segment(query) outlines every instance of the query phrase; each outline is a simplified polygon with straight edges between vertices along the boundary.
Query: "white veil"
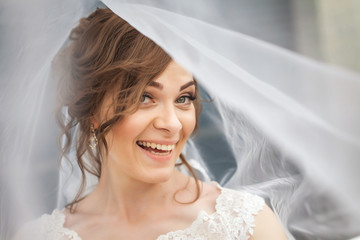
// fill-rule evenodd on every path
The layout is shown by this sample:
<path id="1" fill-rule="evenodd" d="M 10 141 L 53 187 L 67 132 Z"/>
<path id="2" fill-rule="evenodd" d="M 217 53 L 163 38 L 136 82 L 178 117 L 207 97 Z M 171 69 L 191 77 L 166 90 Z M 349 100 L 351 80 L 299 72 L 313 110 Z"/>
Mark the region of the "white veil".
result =
<path id="1" fill-rule="evenodd" d="M 105 5 L 159 45 L 197 78 L 202 88 L 202 96 L 213 101 L 204 102 L 204 110 L 200 120 L 200 134 L 189 142 L 185 150 L 187 158 L 212 179 L 229 188 L 244 188 L 263 196 L 279 217 L 290 238 L 301 239 L 348 239 L 360 234 L 360 209 L 359 205 L 360 161 L 360 77 L 358 73 L 314 61 L 289 51 L 235 31 L 232 24 L 237 13 L 231 8 L 239 3 L 216 1 L 184 1 L 170 4 L 165 1 L 126 1 L 104 0 Z M 101 4 L 95 1 L 41 1 L 16 3 L 5 0 L 1 20 L 9 23 L 3 27 L 4 38 L 1 50 L 3 58 L 1 62 L 1 108 L 5 114 L 1 116 L 1 239 L 6 239 L 18 223 L 55 207 L 58 182 L 56 139 L 57 129 L 51 116 L 53 98 L 55 90 L 54 75 L 50 75 L 51 61 L 64 43 L 71 29 L 77 22 Z M 70 198 L 76 189 L 76 170 L 69 181 L 69 169 L 65 166 L 61 173 L 59 194 L 60 208 Z M 224 17 L 222 9 L 232 10 Z"/>

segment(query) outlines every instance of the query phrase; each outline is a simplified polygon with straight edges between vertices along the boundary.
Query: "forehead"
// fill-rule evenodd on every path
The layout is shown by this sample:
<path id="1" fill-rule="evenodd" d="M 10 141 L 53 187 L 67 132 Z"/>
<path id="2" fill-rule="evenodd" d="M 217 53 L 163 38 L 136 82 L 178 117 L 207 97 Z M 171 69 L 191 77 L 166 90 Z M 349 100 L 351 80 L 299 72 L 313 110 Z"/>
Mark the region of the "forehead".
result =
<path id="1" fill-rule="evenodd" d="M 164 83 L 168 82 L 174 84 L 178 83 L 180 84 L 185 83 L 191 81 L 193 81 L 193 77 L 191 73 L 186 70 L 180 65 L 177 63 L 173 61 L 171 61 L 164 71 L 148 85 L 152 86 L 159 85 L 156 83 Z"/>

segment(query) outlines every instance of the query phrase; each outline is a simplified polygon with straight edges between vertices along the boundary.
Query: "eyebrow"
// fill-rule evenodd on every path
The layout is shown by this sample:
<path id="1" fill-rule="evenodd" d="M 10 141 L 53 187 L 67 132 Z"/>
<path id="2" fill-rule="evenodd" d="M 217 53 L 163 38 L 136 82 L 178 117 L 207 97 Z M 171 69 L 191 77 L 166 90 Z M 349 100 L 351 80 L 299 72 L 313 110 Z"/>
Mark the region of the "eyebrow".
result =
<path id="1" fill-rule="evenodd" d="M 180 87 L 179 91 L 181 91 L 193 85 L 195 85 L 195 81 L 193 80 L 191 80 Z M 153 81 L 149 83 L 149 87 L 150 86 L 157 88 L 161 90 L 163 89 L 163 85 L 162 84 L 158 82 Z"/>
<path id="2" fill-rule="evenodd" d="M 189 81 L 189 82 L 185 84 L 180 87 L 179 91 L 181 91 L 193 85 L 195 85 L 195 81 L 193 80 Z"/>
<path id="3" fill-rule="evenodd" d="M 160 83 L 153 81 L 149 83 L 149 87 L 150 86 L 157 88 L 161 90 L 163 89 L 163 85 Z"/>

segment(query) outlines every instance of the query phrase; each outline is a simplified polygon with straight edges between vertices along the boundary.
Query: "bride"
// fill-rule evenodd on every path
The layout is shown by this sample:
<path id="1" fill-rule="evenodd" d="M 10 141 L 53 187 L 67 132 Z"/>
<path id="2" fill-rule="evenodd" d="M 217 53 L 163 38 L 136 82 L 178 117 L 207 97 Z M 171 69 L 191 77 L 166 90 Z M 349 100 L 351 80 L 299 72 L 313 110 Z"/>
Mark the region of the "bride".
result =
<path id="1" fill-rule="evenodd" d="M 261 197 L 242 191 L 236 191 L 220 187 L 217 183 L 203 183 L 181 153 L 189 137 L 196 131 L 201 107 L 198 86 L 192 75 L 176 62 L 158 46 L 108 9 L 98 9 L 82 21 L 70 34 L 71 43 L 65 51 L 69 56 L 70 74 L 61 80 L 59 86 L 59 98 L 58 121 L 66 140 L 62 148 L 63 156 L 67 153 L 75 138 L 76 160 L 82 174 L 82 184 L 76 197 L 62 210 L 55 209 L 51 215 L 44 215 L 39 219 L 29 224 L 16 234 L 16 239 L 106 239 L 287 239 L 280 222 Z M 86 181 L 86 172 L 96 176 L 99 183 L 91 193 L 86 195 L 83 192 Z M 179 172 L 176 165 L 185 165 L 190 175 Z M 78 128 L 77 136 L 73 136 L 75 127 Z"/>

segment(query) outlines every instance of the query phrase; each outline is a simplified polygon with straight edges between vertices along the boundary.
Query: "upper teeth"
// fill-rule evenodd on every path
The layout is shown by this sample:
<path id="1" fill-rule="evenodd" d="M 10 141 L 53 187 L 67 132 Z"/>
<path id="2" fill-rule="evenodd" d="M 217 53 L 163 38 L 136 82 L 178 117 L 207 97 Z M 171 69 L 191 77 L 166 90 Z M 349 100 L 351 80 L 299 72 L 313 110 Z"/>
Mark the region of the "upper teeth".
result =
<path id="1" fill-rule="evenodd" d="M 168 145 L 158 144 L 150 142 L 140 141 L 136 142 L 140 145 L 147 147 L 151 147 L 151 148 L 165 151 L 169 151 L 174 149 L 175 147 L 175 145 L 174 144 Z"/>

